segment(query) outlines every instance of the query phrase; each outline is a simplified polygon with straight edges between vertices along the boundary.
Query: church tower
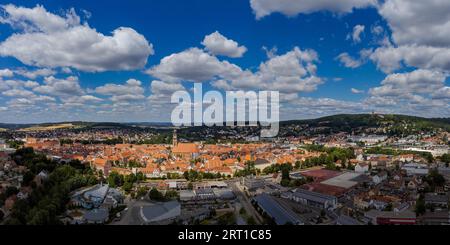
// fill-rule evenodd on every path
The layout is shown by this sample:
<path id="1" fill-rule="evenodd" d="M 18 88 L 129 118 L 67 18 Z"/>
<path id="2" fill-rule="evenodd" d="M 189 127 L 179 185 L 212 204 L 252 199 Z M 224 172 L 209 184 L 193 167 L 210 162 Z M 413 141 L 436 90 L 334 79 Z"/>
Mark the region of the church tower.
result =
<path id="1" fill-rule="evenodd" d="M 178 130 L 174 129 L 173 134 L 173 145 L 174 147 L 178 145 L 177 136 L 177 131 Z"/>

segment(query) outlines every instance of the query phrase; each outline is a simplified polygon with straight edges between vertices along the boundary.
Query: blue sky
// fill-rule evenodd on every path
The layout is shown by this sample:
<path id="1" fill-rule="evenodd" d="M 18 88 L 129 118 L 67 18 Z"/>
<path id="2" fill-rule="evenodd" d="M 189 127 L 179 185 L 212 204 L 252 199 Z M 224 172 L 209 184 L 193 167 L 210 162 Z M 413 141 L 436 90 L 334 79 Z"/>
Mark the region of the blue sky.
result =
<path id="1" fill-rule="evenodd" d="M 40 122 L 77 120 L 98 121 L 169 121 L 172 106 L 169 102 L 171 92 L 183 87 L 189 90 L 198 76 L 209 77 L 203 83 L 206 90 L 217 89 L 224 92 L 225 87 L 216 85 L 218 79 L 234 90 L 243 89 L 261 90 L 271 88 L 280 88 L 282 102 L 281 119 L 309 118 L 341 113 L 365 113 L 370 112 L 410 114 L 431 117 L 449 117 L 449 83 L 450 58 L 440 57 L 450 51 L 450 38 L 437 33 L 435 40 L 423 37 L 447 30 L 450 25 L 450 16 L 443 11 L 450 8 L 446 1 L 437 0 L 423 8 L 406 0 L 343 0 L 341 4 L 333 1 L 287 0 L 283 1 L 267 0 L 191 1 L 167 0 L 138 1 L 27 1 L 10 1 L 2 6 L 0 26 L 0 122 Z M 236 46 L 228 47 L 227 52 L 234 52 L 245 47 L 246 51 L 237 55 L 225 55 L 202 43 L 206 36 L 217 32 L 219 41 L 234 41 Z M 438 18 L 425 18 L 414 23 L 408 20 L 408 13 L 413 16 L 442 15 Z M 121 36 L 112 33 L 120 27 L 126 27 Z M 416 31 L 409 30 L 407 25 L 417 26 Z M 193 59 L 201 56 L 206 58 L 193 63 Z M 294 66 L 282 66 L 292 61 Z M 216 50 L 223 43 L 215 43 Z M 163 59 L 171 61 L 163 66 Z M 30 74 L 41 70 L 41 75 Z M 201 69 L 209 66 L 209 72 Z"/>

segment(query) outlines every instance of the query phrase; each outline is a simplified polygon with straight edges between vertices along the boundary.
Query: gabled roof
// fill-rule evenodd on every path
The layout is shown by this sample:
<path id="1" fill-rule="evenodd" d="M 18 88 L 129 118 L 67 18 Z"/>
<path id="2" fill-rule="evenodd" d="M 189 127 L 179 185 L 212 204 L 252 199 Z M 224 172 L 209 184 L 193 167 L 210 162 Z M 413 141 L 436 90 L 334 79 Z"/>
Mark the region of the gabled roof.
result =
<path id="1" fill-rule="evenodd" d="M 172 150 L 172 151 L 174 154 L 193 153 L 199 153 L 199 150 L 197 145 L 193 143 L 179 143 L 178 145 L 173 147 Z"/>

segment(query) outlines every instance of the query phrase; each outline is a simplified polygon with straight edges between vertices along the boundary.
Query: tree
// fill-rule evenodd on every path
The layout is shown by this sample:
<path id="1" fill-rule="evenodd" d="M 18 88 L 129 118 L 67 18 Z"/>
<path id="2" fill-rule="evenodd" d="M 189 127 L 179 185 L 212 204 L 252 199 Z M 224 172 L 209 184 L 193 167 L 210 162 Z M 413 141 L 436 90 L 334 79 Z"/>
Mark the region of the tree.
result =
<path id="1" fill-rule="evenodd" d="M 282 185 L 280 186 L 287 187 L 290 185 L 290 180 L 288 179 L 282 179 L 280 183 Z"/>
<path id="2" fill-rule="evenodd" d="M 150 192 L 149 196 L 150 198 L 151 199 L 157 201 L 163 201 L 164 199 L 164 197 L 162 193 L 160 192 L 155 188 L 153 188 Z"/>
<path id="3" fill-rule="evenodd" d="M 114 188 L 117 187 L 121 187 L 123 185 L 124 181 L 124 176 L 119 174 L 116 172 L 112 172 L 108 177 L 107 181 L 110 187 Z"/>
<path id="4" fill-rule="evenodd" d="M 249 216 L 247 219 L 247 225 L 256 225 L 257 224 L 254 218 L 252 217 L 254 216 Z"/>
<path id="5" fill-rule="evenodd" d="M 218 218 L 218 225 L 223 225 L 221 226 L 228 225 L 235 225 L 236 223 L 236 217 L 233 212 L 232 214 L 231 212 L 223 215 Z"/>
<path id="6" fill-rule="evenodd" d="M 449 164 L 450 162 L 450 154 L 445 154 L 441 156 L 441 161 L 443 161 L 445 163 Z"/>
<path id="7" fill-rule="evenodd" d="M 439 173 L 437 169 L 432 169 L 429 174 L 426 178 L 426 182 L 433 188 L 434 188 L 437 186 L 443 186 L 445 183 L 446 182 L 444 176 L 440 174 Z"/>
<path id="8" fill-rule="evenodd" d="M 426 211 L 425 201 L 423 199 L 419 199 L 416 203 L 415 209 L 416 215 L 423 215 Z"/>
<path id="9" fill-rule="evenodd" d="M 179 198 L 178 192 L 171 190 L 169 192 L 168 190 L 165 194 L 164 199 L 167 200 L 171 200 Z"/>
<path id="10" fill-rule="evenodd" d="M 125 182 L 122 188 L 123 188 L 124 191 L 128 193 L 132 190 L 133 186 L 133 183 L 129 182 Z"/>
<path id="11" fill-rule="evenodd" d="M 32 182 L 35 177 L 35 174 L 32 172 L 31 171 L 27 171 L 23 176 L 23 178 L 22 185 L 25 186 L 29 186 L 31 182 Z"/>

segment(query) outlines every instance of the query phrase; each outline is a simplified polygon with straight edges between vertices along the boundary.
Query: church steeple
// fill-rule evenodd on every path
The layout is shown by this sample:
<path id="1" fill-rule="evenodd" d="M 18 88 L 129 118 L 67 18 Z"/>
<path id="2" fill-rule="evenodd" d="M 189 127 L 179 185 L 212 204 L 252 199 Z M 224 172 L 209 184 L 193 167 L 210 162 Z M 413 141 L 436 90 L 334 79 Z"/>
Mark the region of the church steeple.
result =
<path id="1" fill-rule="evenodd" d="M 177 136 L 177 131 L 178 130 L 174 129 L 173 134 L 173 145 L 174 147 L 178 145 Z"/>

